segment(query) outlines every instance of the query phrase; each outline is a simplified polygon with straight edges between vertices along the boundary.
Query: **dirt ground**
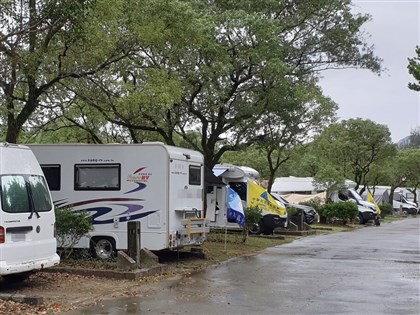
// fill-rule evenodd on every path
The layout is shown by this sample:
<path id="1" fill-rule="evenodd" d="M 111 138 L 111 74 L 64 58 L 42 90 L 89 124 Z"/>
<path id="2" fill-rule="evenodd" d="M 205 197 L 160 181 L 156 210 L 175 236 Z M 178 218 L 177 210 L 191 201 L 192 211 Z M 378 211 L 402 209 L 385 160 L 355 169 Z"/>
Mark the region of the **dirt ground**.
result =
<path id="1" fill-rule="evenodd" d="M 0 300 L 0 314 L 20 315 L 49 314 L 60 314 L 66 311 L 82 307 L 99 303 L 104 300 L 120 297 L 139 296 L 146 296 L 171 283 L 183 275 L 188 274 L 189 270 L 179 270 L 179 268 L 170 267 L 164 274 L 156 276 L 151 276 L 138 280 L 118 280 L 92 276 L 83 276 L 66 273 L 39 272 L 31 276 L 21 284 L 7 284 L 0 280 L 0 294 L 4 295 L 6 294 L 23 295 L 31 297 L 42 297 L 43 303 L 39 305 L 30 305 L 26 303 L 20 303 L 9 301 Z"/>

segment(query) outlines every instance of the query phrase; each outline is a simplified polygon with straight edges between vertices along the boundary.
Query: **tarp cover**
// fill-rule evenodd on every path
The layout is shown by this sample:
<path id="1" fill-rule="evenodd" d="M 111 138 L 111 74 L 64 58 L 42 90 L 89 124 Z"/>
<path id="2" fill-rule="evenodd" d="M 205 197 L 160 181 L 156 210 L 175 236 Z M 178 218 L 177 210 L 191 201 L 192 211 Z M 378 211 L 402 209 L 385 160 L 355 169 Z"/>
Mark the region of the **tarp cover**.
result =
<path id="1" fill-rule="evenodd" d="M 208 186 L 226 186 L 221 179 L 214 174 L 208 167 L 205 167 L 204 174 L 205 184 Z"/>
<path id="2" fill-rule="evenodd" d="M 325 202 L 326 194 L 325 192 L 321 192 L 323 193 L 313 194 L 309 194 L 311 195 L 305 194 L 286 194 L 281 196 L 286 199 L 288 202 L 297 204 L 301 202 L 304 202 L 309 201 L 316 198 L 319 198 L 323 201 L 321 202 Z"/>

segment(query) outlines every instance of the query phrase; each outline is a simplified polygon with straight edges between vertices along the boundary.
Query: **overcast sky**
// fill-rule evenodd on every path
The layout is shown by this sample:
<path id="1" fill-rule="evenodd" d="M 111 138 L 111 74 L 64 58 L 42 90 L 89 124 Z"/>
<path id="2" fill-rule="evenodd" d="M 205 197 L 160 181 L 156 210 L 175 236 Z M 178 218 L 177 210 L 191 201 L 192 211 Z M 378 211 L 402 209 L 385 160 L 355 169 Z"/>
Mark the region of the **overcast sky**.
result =
<path id="1" fill-rule="evenodd" d="M 370 71 L 353 69 L 343 70 L 332 70 L 324 73 L 320 82 L 325 94 L 331 97 L 339 106 L 338 115 L 340 119 L 358 118 L 369 119 L 381 124 L 387 125 L 391 133 L 392 141 L 396 142 L 409 135 L 412 130 L 420 125 L 420 93 L 407 89 L 408 82 L 414 82 L 414 78 L 407 71 L 408 59 L 415 57 L 415 47 L 420 45 L 420 0 L 353 0 L 354 12 L 367 13 L 371 14 L 372 20 L 364 25 L 364 29 L 372 36 L 367 39 L 368 43 L 373 44 L 376 55 L 383 60 L 383 67 L 389 70 L 379 77 Z"/>

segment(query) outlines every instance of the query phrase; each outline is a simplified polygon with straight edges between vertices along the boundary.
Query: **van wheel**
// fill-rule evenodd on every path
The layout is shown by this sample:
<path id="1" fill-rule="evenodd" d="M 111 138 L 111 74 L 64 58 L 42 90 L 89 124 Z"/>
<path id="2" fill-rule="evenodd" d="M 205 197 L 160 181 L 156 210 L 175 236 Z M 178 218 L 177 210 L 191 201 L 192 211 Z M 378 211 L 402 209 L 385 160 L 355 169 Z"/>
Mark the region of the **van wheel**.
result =
<path id="1" fill-rule="evenodd" d="M 360 224 L 364 224 L 365 222 L 365 221 L 362 214 L 360 213 L 359 213 L 356 219 L 356 221 Z"/>
<path id="2" fill-rule="evenodd" d="M 378 217 L 375 221 L 375 225 L 378 226 L 380 226 L 380 220 Z"/>
<path id="3" fill-rule="evenodd" d="M 262 231 L 264 230 L 262 222 L 257 222 L 259 223 L 254 223 L 250 228 L 249 233 L 253 235 L 258 235 L 264 232 Z"/>
<path id="4" fill-rule="evenodd" d="M 107 260 L 113 258 L 115 255 L 116 250 L 115 241 L 113 238 L 107 237 L 96 237 L 92 239 L 91 243 L 91 247 L 92 253 L 94 257 L 103 260 Z"/>

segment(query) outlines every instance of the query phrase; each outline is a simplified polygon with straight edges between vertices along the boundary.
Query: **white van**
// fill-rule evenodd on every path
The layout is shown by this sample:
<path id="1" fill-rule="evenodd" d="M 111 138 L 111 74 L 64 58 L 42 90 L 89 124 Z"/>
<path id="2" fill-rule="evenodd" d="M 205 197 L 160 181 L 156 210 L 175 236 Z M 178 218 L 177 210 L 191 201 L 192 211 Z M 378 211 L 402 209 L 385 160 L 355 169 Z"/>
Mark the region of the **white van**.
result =
<path id="1" fill-rule="evenodd" d="M 409 201 L 404 195 L 402 191 L 396 191 L 398 190 L 394 191 L 393 200 L 393 209 L 396 210 L 401 210 L 406 214 L 418 215 L 418 210 L 417 205 L 413 202 Z"/>
<path id="2" fill-rule="evenodd" d="M 32 272 L 60 264 L 60 259 L 56 252 L 55 223 L 55 216 L 53 203 L 42 171 L 32 151 L 26 146 L 4 143 L 0 143 L 0 185 L 1 189 L 0 218 L 0 276 L 14 280 L 22 280 Z"/>
<path id="3" fill-rule="evenodd" d="M 80 240 L 75 248 L 91 249 L 93 255 L 101 259 L 107 259 L 114 255 L 117 250 L 127 250 L 127 221 L 139 221 L 141 225 L 141 247 L 155 251 L 167 249 L 178 249 L 188 245 L 200 245 L 204 242 L 209 231 L 208 222 L 203 218 L 204 206 L 204 161 L 201 153 L 183 148 L 165 145 L 159 142 L 139 144 L 34 144 L 30 146 L 38 159 L 46 176 L 56 207 L 69 207 L 76 211 L 87 211 L 91 216 L 94 230 Z"/>
<path id="4" fill-rule="evenodd" d="M 377 210 L 376 206 L 372 203 L 365 200 L 356 192 L 354 188 L 349 188 L 344 191 L 338 192 L 334 192 L 330 197 L 333 202 L 349 201 L 357 204 L 359 212 L 357 219 L 360 224 L 364 224 L 370 221 L 374 221 L 375 225 L 380 225 L 380 217 Z M 352 186 L 347 183 L 351 181 L 346 181 L 347 188 Z"/>

